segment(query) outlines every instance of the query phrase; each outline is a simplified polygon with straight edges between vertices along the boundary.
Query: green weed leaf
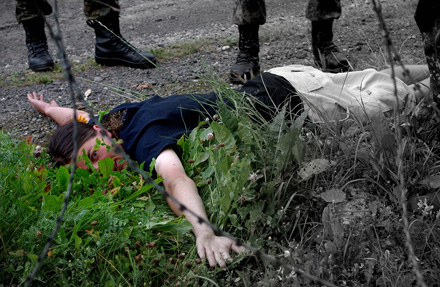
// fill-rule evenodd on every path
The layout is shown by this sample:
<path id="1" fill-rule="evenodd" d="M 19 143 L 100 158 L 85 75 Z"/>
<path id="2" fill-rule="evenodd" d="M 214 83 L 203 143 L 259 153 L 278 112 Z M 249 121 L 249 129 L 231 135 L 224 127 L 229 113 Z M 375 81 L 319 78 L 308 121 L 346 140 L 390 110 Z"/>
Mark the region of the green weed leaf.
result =
<path id="1" fill-rule="evenodd" d="M 59 166 L 61 167 L 57 170 L 56 177 L 57 181 L 57 185 L 60 190 L 67 190 L 67 187 L 70 175 L 69 176 L 69 172 L 66 167 L 62 166 Z"/>
<path id="2" fill-rule="evenodd" d="M 94 201 L 93 197 L 86 197 L 84 198 L 78 202 L 78 208 L 83 208 L 83 209 L 91 207 L 93 205 Z"/>
<path id="3" fill-rule="evenodd" d="M 303 163 L 303 165 L 299 171 L 298 173 L 299 177 L 303 180 L 305 180 L 315 175 L 319 174 L 327 170 L 337 162 L 327 160 L 325 159 L 315 159 L 307 163 Z"/>
<path id="4" fill-rule="evenodd" d="M 220 102 L 219 104 L 218 102 L 218 111 L 221 116 L 221 120 L 230 131 L 234 132 L 238 127 L 239 121 L 234 111 L 232 111 L 230 107 L 225 103 L 224 102 Z M 215 123 L 217 122 L 212 122 Z"/>
<path id="5" fill-rule="evenodd" d="M 346 197 L 345 193 L 342 190 L 338 189 L 330 189 L 318 195 L 321 198 L 325 201 L 329 203 L 337 203 L 345 201 Z"/>
<path id="6" fill-rule="evenodd" d="M 54 195 L 48 194 L 50 195 L 47 195 L 43 198 L 42 209 L 43 210 L 51 212 L 57 212 L 60 210 L 61 206 L 63 200 L 62 195 L 56 196 L 58 195 Z"/>
<path id="7" fill-rule="evenodd" d="M 98 165 L 99 170 L 103 177 L 104 178 L 108 178 L 110 174 L 113 169 L 114 165 L 114 160 L 111 158 L 106 158 L 99 160 Z"/>
<path id="8" fill-rule="evenodd" d="M 227 127 L 216 122 L 212 122 L 211 127 L 216 138 L 218 143 L 224 144 L 224 149 L 228 150 L 230 153 L 234 148 L 236 143 L 234 137 L 231 132 Z"/>
<path id="9" fill-rule="evenodd" d="M 80 249 L 82 242 L 82 240 L 79 236 L 75 235 L 75 249 L 78 249 L 76 250 Z"/>

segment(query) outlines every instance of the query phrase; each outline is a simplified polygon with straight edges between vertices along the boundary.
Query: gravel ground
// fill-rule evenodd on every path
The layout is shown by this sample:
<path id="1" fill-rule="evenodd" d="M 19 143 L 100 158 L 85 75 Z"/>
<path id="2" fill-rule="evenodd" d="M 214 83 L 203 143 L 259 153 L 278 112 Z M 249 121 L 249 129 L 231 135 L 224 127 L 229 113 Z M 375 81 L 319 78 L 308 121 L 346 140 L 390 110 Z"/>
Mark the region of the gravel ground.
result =
<path id="1" fill-rule="evenodd" d="M 121 67 L 105 67 L 92 64 L 94 39 L 93 30 L 86 25 L 81 9 L 81 0 L 64 0 L 59 2 L 59 18 L 65 47 L 70 61 L 77 65 L 87 63 L 87 69 L 74 74 L 82 92 L 92 89 L 88 101 L 97 109 L 104 109 L 128 101 L 136 100 L 152 93 L 164 96 L 172 94 L 191 92 L 206 92 L 210 88 L 201 83 L 203 76 L 213 73 L 226 82 L 229 69 L 235 59 L 237 52 L 236 41 L 238 36 L 237 27 L 232 24 L 233 0 L 145 0 L 121 0 L 121 28 L 123 36 L 137 47 L 146 50 L 168 50 L 170 45 L 203 40 L 207 43 L 189 55 L 163 60 L 156 69 L 143 70 Z M 36 91 L 45 95 L 47 99 L 55 99 L 62 105 L 69 104 L 68 84 L 62 77 L 49 83 L 16 84 L 21 80 L 35 76 L 27 67 L 27 54 L 22 26 L 18 25 L 14 17 L 14 1 L 1 1 L 0 8 L 3 12 L 0 18 L 0 73 L 0 128 L 19 139 L 31 134 L 35 142 L 44 144 L 55 126 L 54 122 L 32 109 L 25 96 L 27 92 Z M 304 17 L 305 1 L 299 0 L 267 0 L 268 20 L 260 29 L 260 58 L 262 69 L 294 63 L 312 65 L 310 41 L 310 22 Z M 335 43 L 346 52 L 354 68 L 359 69 L 367 67 L 382 68 L 386 66 L 380 31 L 370 5 L 363 0 L 343 0 L 343 16 L 334 24 Z M 399 1 L 382 1 L 385 17 L 397 48 L 401 51 L 406 62 L 418 64 L 424 61 L 420 36 L 412 16 L 417 0 Z M 49 39 L 49 48 L 55 59 L 57 54 L 53 41 Z M 54 23 L 53 18 L 49 18 L 49 23 Z"/>

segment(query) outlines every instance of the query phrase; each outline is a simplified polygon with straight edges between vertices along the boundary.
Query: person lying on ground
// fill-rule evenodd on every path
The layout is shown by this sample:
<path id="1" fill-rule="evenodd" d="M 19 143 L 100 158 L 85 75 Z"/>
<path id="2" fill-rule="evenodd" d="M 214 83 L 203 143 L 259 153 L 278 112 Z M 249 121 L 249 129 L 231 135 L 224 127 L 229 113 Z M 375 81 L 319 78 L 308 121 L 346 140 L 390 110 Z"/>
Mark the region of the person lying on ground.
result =
<path id="1" fill-rule="evenodd" d="M 96 117 L 91 118 L 85 111 L 77 111 L 79 154 L 86 153 L 94 168 L 98 168 L 98 160 L 109 157 L 114 159 L 116 171 L 126 168 L 121 155 L 117 153 L 114 146 L 110 150 L 101 145 L 96 151 L 95 147 L 98 139 L 112 147 L 112 139 L 123 140 L 116 144 L 125 151 L 131 158 L 139 163 L 145 162 L 145 168 L 155 159 L 154 169 L 157 175 L 164 179 L 163 183 L 166 191 L 180 202 L 207 221 L 207 215 L 195 183 L 186 174 L 179 156 L 180 152 L 177 146 L 177 140 L 198 126 L 199 122 L 216 114 L 216 102 L 221 100 L 233 108 L 233 101 L 217 93 L 213 92 L 208 94 L 186 95 L 175 95 L 163 98 L 158 96 L 154 96 L 142 102 L 124 103 L 111 110 L 101 121 L 104 128 L 98 127 Z M 416 91 L 401 68 L 396 71 L 396 95 L 389 69 L 379 72 L 372 69 L 336 74 L 325 73 L 312 67 L 297 65 L 293 65 L 272 69 L 245 83 L 242 88 L 236 91 L 240 95 L 254 101 L 256 108 L 265 119 L 270 120 L 278 108 L 285 104 L 289 105 L 294 112 L 306 111 L 311 121 L 322 122 L 338 120 L 355 117 L 361 122 L 367 122 L 369 118 L 382 114 L 387 115 L 394 110 L 398 100 L 400 107 L 404 107 L 429 93 L 429 72 L 427 66 L 408 66 L 411 76 L 417 81 L 422 81 L 421 90 Z M 72 161 L 73 151 L 73 109 L 61 107 L 54 101 L 46 102 L 43 95 L 38 96 L 35 92 L 27 95 L 30 103 L 39 111 L 55 120 L 60 125 L 49 142 L 48 153 L 58 164 L 67 164 Z M 211 228 L 204 224 L 200 224 L 198 218 L 183 210 L 175 203 L 167 198 L 167 203 L 176 215 L 184 214 L 193 227 L 198 255 L 206 259 L 213 268 L 217 265 L 225 267 L 232 251 L 241 252 L 245 249 L 226 237 L 216 236 Z M 87 168 L 85 162 L 79 158 L 78 167 Z"/>

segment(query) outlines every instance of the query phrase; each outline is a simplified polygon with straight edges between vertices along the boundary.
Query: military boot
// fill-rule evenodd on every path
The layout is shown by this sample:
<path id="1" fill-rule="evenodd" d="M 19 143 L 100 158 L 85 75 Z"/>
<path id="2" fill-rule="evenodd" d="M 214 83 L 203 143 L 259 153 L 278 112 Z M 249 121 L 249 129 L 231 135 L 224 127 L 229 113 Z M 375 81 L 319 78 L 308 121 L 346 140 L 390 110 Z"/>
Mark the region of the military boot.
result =
<path id="1" fill-rule="evenodd" d="M 259 38 L 258 34 L 259 30 L 259 25 L 239 25 L 239 53 L 236 61 L 231 68 L 230 73 L 230 81 L 234 83 L 242 83 L 254 76 L 260 73 L 259 59 Z"/>
<path id="2" fill-rule="evenodd" d="M 335 73 L 349 71 L 349 65 L 348 61 L 346 57 L 343 53 L 339 51 L 338 47 L 333 43 L 333 33 L 332 29 L 333 23 L 333 19 L 326 19 L 328 20 L 316 21 L 312 21 L 312 46 L 315 62 L 324 72 L 330 72 Z"/>
<path id="3" fill-rule="evenodd" d="M 141 51 L 133 46 L 121 36 L 119 22 L 119 13 L 115 12 L 111 12 L 110 14 L 98 20 L 88 20 L 87 24 L 95 30 L 96 41 L 95 44 L 95 59 L 97 63 L 110 66 L 119 65 L 144 69 L 156 67 L 156 59 L 154 55 L 150 53 Z"/>
<path id="4" fill-rule="evenodd" d="M 29 68 L 34 71 L 43 71 L 51 69 L 54 67 L 54 62 L 48 51 L 47 39 L 44 28 L 44 20 L 41 16 L 33 19 L 23 21 L 22 24 L 24 28 L 26 37 L 26 45 L 28 49 L 28 60 Z"/>

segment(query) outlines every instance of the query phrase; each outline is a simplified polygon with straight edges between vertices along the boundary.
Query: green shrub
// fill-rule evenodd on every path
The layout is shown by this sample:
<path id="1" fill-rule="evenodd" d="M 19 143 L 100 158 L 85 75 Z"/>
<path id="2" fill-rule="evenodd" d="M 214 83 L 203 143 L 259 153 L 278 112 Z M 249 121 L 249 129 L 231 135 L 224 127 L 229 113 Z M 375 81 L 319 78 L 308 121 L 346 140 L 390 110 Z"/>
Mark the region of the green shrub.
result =
<path id="1" fill-rule="evenodd" d="M 186 220 L 174 216 L 159 193 L 132 172 L 102 172 L 77 169 L 69 203 L 59 230 L 43 264 L 34 280 L 36 284 L 59 286 L 100 285 L 104 286 L 135 285 L 161 286 L 166 281 L 175 282 L 181 275 L 189 271 L 184 262 L 192 262 L 195 257 L 193 236 L 189 233 L 191 226 Z M 2 188 L 0 195 L 0 223 L 2 251 L 0 257 L 0 283 L 6 286 L 22 283 L 35 264 L 37 258 L 54 227 L 62 203 L 69 179 L 69 172 L 66 167 L 52 168 L 44 151 L 37 157 L 33 156 L 35 145 L 15 141 L 0 133 L 0 180 Z M 102 162 L 101 165 L 114 163 Z"/>

